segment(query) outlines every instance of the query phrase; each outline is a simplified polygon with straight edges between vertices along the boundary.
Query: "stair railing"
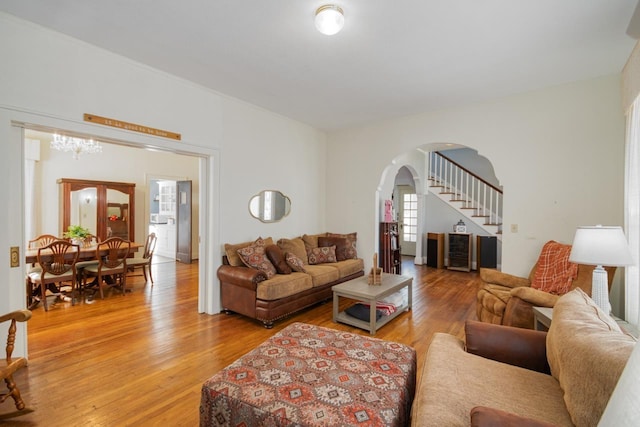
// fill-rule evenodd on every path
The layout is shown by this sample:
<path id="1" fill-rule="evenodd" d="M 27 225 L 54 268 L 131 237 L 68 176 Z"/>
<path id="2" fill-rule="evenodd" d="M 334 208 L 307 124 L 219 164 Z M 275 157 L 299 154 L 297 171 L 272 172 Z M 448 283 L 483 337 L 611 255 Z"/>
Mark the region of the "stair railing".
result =
<path id="1" fill-rule="evenodd" d="M 436 151 L 431 151 L 428 158 L 429 175 L 435 186 L 441 186 L 444 193 L 452 193 L 452 201 L 463 202 L 462 209 L 471 209 L 475 210 L 474 216 L 487 217 L 486 224 L 491 225 L 501 224 L 503 191 L 441 153 Z"/>

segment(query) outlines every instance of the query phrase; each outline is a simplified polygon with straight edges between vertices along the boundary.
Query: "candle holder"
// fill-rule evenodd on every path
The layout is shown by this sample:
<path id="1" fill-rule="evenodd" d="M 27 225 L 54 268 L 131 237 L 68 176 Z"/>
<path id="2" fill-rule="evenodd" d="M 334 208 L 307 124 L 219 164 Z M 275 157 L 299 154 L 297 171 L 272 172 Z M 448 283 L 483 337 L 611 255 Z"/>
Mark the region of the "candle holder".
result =
<path id="1" fill-rule="evenodd" d="M 373 258 L 373 267 L 372 267 L 368 277 L 368 284 L 371 285 L 381 285 L 382 279 L 382 268 L 377 267 L 378 263 L 377 253 L 374 253 Z"/>

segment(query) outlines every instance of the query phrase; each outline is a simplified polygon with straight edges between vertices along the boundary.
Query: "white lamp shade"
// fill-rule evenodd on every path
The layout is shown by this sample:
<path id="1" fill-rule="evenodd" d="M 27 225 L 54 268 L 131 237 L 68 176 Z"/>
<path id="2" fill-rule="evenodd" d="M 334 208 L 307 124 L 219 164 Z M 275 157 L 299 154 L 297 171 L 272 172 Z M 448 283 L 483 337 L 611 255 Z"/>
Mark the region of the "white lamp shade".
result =
<path id="1" fill-rule="evenodd" d="M 611 266 L 626 266 L 634 264 L 628 245 L 627 241 L 621 227 L 615 226 L 599 226 L 590 226 L 578 227 L 575 234 L 569 261 L 580 264 L 588 265 Z"/>
<path id="2" fill-rule="evenodd" d="M 344 27 L 344 17 L 342 9 L 335 5 L 324 5 L 316 10 L 315 23 L 316 28 L 322 33 L 326 35 L 333 35 L 339 32 Z"/>

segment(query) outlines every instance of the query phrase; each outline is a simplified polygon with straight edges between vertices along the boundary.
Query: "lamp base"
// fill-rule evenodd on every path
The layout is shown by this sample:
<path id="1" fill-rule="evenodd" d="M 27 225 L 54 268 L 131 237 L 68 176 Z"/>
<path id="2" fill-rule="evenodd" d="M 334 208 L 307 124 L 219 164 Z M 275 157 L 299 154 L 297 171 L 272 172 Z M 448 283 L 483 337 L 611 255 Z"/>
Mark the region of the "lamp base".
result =
<path id="1" fill-rule="evenodd" d="M 606 314 L 611 315 L 611 306 L 609 301 L 608 288 L 608 276 L 606 270 L 600 265 L 593 269 L 592 280 L 592 299 Z"/>

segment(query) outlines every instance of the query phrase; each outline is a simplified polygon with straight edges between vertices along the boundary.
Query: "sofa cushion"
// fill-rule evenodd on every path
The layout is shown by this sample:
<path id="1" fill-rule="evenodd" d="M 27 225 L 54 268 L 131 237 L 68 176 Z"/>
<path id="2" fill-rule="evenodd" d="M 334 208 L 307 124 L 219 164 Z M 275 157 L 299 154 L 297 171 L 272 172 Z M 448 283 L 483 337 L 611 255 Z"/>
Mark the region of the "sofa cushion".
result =
<path id="1" fill-rule="evenodd" d="M 256 298 L 269 301 L 287 297 L 312 288 L 312 279 L 308 274 L 295 272 L 288 275 L 275 275 L 270 279 L 258 283 L 256 290 Z"/>
<path id="2" fill-rule="evenodd" d="M 600 418 L 635 344 L 635 340 L 622 332 L 618 325 L 609 315 L 602 311 L 582 289 L 577 288 L 558 299 L 553 310 L 553 317 L 547 339 L 547 355 L 552 374 L 558 381 L 564 392 L 564 400 L 574 423 L 578 425 L 596 425 Z"/>
<path id="3" fill-rule="evenodd" d="M 285 259 L 287 263 L 293 271 L 306 273 L 305 265 L 304 265 L 303 261 L 294 254 L 291 252 L 287 252 L 285 255 Z"/>
<path id="4" fill-rule="evenodd" d="M 301 260 L 304 264 L 308 264 L 307 252 L 306 251 L 305 244 L 302 238 L 287 239 L 279 239 L 277 243 L 281 250 L 286 253 L 292 253 Z"/>
<path id="5" fill-rule="evenodd" d="M 364 261 L 361 259 L 347 259 L 349 260 L 340 261 L 335 263 L 325 264 L 337 268 L 339 272 L 339 277 L 342 278 L 346 277 L 364 270 Z"/>
<path id="6" fill-rule="evenodd" d="M 357 246 L 357 231 L 352 233 L 345 234 L 331 233 L 327 233 L 327 237 L 331 237 L 346 238 L 350 242 L 351 246 L 346 249 L 345 258 L 348 259 L 354 259 L 358 258 L 356 246 Z"/>
<path id="7" fill-rule="evenodd" d="M 238 249 L 241 249 L 251 245 L 256 241 L 250 241 L 237 244 L 229 244 L 227 243 L 224 245 L 225 253 L 230 266 L 245 266 L 239 254 L 237 253 Z M 273 241 L 271 237 L 268 237 L 263 239 L 261 238 L 266 246 L 273 244 Z"/>
<path id="8" fill-rule="evenodd" d="M 556 380 L 549 375 L 487 359 L 465 352 L 463 341 L 452 335 L 443 333 L 435 333 L 432 339 L 425 357 L 421 378 L 413 404 L 412 420 L 419 420 L 416 425 L 437 427 L 448 426 L 468 426 L 471 410 L 478 405 L 495 408 L 527 418 L 538 420 L 560 426 L 573 426 L 562 398 L 562 390 Z"/>
<path id="9" fill-rule="evenodd" d="M 544 246 L 538 259 L 531 287 L 549 293 L 560 295 L 567 293 L 571 288 L 572 283 L 578 274 L 578 264 L 569 262 L 569 258 L 571 250 L 571 245 L 562 244 L 554 241 L 549 241 Z"/>
<path id="10" fill-rule="evenodd" d="M 318 237 L 318 247 L 328 247 L 335 246 L 336 260 L 341 261 L 348 259 L 347 254 L 347 249 L 351 248 L 351 244 L 346 238 L 340 237 Z"/>
<path id="11" fill-rule="evenodd" d="M 313 265 L 309 265 L 305 266 L 306 273 L 310 275 L 312 279 L 313 287 L 322 286 L 337 280 L 340 278 L 340 274 L 337 268 L 333 267 L 329 264 Z"/>
<path id="12" fill-rule="evenodd" d="M 336 263 L 336 255 L 335 251 L 336 249 L 335 245 L 330 247 L 320 247 L 312 248 L 308 253 L 308 260 L 310 265 L 314 265 L 328 263 Z"/>
<path id="13" fill-rule="evenodd" d="M 282 251 L 277 245 L 273 244 L 265 247 L 265 251 L 267 256 L 269 260 L 274 266 L 278 274 L 291 274 L 292 270 L 290 266 L 286 263 L 285 255 Z"/>
<path id="14" fill-rule="evenodd" d="M 266 256 L 265 249 L 265 245 L 263 240 L 259 237 L 255 242 L 248 246 L 240 249 L 237 251 L 241 259 L 246 266 L 265 272 L 268 280 L 276 274 L 276 269 Z"/>

